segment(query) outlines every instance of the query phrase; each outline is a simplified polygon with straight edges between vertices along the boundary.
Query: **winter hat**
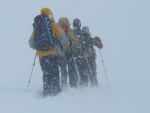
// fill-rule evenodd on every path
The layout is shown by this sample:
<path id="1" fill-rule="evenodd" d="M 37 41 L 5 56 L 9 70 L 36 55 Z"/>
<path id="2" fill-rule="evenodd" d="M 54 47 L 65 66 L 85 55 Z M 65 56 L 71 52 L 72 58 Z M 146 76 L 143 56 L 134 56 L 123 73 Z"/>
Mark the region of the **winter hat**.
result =
<path id="1" fill-rule="evenodd" d="M 53 21 L 54 21 L 54 17 L 52 11 L 48 8 L 45 8 L 41 9 L 41 14 L 45 14 L 45 15 L 49 16 L 49 18 Z"/>
<path id="2" fill-rule="evenodd" d="M 87 33 L 90 37 L 91 35 L 91 34 L 88 27 L 87 26 L 83 26 L 85 27 L 82 27 L 82 32 L 85 33 Z"/>

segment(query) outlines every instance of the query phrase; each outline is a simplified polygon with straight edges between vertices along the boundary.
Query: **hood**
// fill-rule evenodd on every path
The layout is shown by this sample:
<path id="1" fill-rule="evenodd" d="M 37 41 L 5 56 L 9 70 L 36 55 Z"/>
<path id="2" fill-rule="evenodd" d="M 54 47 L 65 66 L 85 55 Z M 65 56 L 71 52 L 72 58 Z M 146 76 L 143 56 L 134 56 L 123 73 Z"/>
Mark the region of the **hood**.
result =
<path id="1" fill-rule="evenodd" d="M 61 27 L 62 27 L 64 31 L 67 35 L 68 36 L 70 36 L 70 25 L 69 21 L 67 17 L 61 17 L 58 22 Z"/>
<path id="2" fill-rule="evenodd" d="M 49 16 L 49 18 L 53 21 L 54 21 L 54 17 L 52 11 L 48 8 L 45 8 L 41 9 L 41 14 L 45 14 L 45 15 Z"/>
<path id="3" fill-rule="evenodd" d="M 58 22 L 59 24 L 63 23 L 67 23 L 70 24 L 68 18 L 66 17 L 61 17 Z"/>

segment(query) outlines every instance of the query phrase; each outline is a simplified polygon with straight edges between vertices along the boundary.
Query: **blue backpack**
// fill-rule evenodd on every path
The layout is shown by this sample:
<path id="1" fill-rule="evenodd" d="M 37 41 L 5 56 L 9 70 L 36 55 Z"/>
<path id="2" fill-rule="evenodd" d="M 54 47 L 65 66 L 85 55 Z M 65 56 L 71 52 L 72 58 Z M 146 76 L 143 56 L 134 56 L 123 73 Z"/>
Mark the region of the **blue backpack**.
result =
<path id="1" fill-rule="evenodd" d="M 43 15 L 39 15 L 35 17 L 34 20 L 33 26 L 34 28 L 34 34 L 35 46 L 37 51 L 44 51 L 51 50 L 54 46 L 52 37 L 52 33 L 49 24 L 50 26 L 50 22 L 51 22 L 49 18 L 47 17 L 49 16 Z"/>

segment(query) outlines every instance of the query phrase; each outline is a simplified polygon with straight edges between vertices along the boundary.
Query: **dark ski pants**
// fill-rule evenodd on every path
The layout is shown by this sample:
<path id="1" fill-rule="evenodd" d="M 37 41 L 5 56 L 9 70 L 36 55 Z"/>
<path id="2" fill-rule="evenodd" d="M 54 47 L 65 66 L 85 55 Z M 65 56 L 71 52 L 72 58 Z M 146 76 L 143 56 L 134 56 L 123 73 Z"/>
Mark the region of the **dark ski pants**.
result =
<path id="1" fill-rule="evenodd" d="M 64 57 L 60 57 L 59 60 L 60 69 L 61 75 L 61 86 L 63 89 L 67 87 L 67 69 L 66 65 L 67 67 L 66 60 Z"/>
<path id="2" fill-rule="evenodd" d="M 85 58 L 77 58 L 76 62 L 77 64 L 79 75 L 79 85 L 82 87 L 87 87 L 88 85 L 89 80 L 88 79 L 88 71 L 89 71 L 87 67 L 87 63 Z"/>
<path id="3" fill-rule="evenodd" d="M 74 60 L 73 61 L 73 56 L 71 52 L 70 51 L 67 53 L 67 57 L 66 57 L 68 69 L 69 83 L 70 87 L 75 88 L 79 87 L 78 86 L 78 76 L 77 71 L 75 65 L 76 67 Z"/>
<path id="4" fill-rule="evenodd" d="M 43 92 L 46 94 L 54 94 L 54 95 L 60 92 L 61 92 L 60 82 L 59 73 L 58 61 L 58 57 L 57 56 L 47 55 L 49 56 L 45 56 L 39 59 L 40 61 L 41 68 L 43 73 Z"/>
<path id="5" fill-rule="evenodd" d="M 97 74 L 96 69 L 96 64 L 95 59 L 89 57 L 87 58 L 89 66 L 91 72 L 90 73 L 92 74 L 89 74 L 90 82 L 91 82 L 91 86 L 98 86 Z"/>

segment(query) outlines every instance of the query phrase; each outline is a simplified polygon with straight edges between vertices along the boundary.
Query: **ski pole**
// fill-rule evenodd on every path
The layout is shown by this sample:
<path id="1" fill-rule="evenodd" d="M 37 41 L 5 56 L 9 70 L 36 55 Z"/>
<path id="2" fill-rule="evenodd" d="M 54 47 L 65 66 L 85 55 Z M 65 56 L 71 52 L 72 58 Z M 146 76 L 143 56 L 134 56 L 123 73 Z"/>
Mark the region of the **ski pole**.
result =
<path id="1" fill-rule="evenodd" d="M 107 81 L 108 86 L 109 88 L 109 83 L 108 78 L 105 67 L 102 55 L 100 49 L 99 50 L 100 54 L 103 66 L 105 74 Z"/>
<path id="2" fill-rule="evenodd" d="M 34 58 L 34 59 L 32 68 L 30 76 L 28 83 L 27 90 L 28 91 L 29 86 L 31 78 L 33 71 L 33 70 L 35 63 L 37 51 Z"/>

